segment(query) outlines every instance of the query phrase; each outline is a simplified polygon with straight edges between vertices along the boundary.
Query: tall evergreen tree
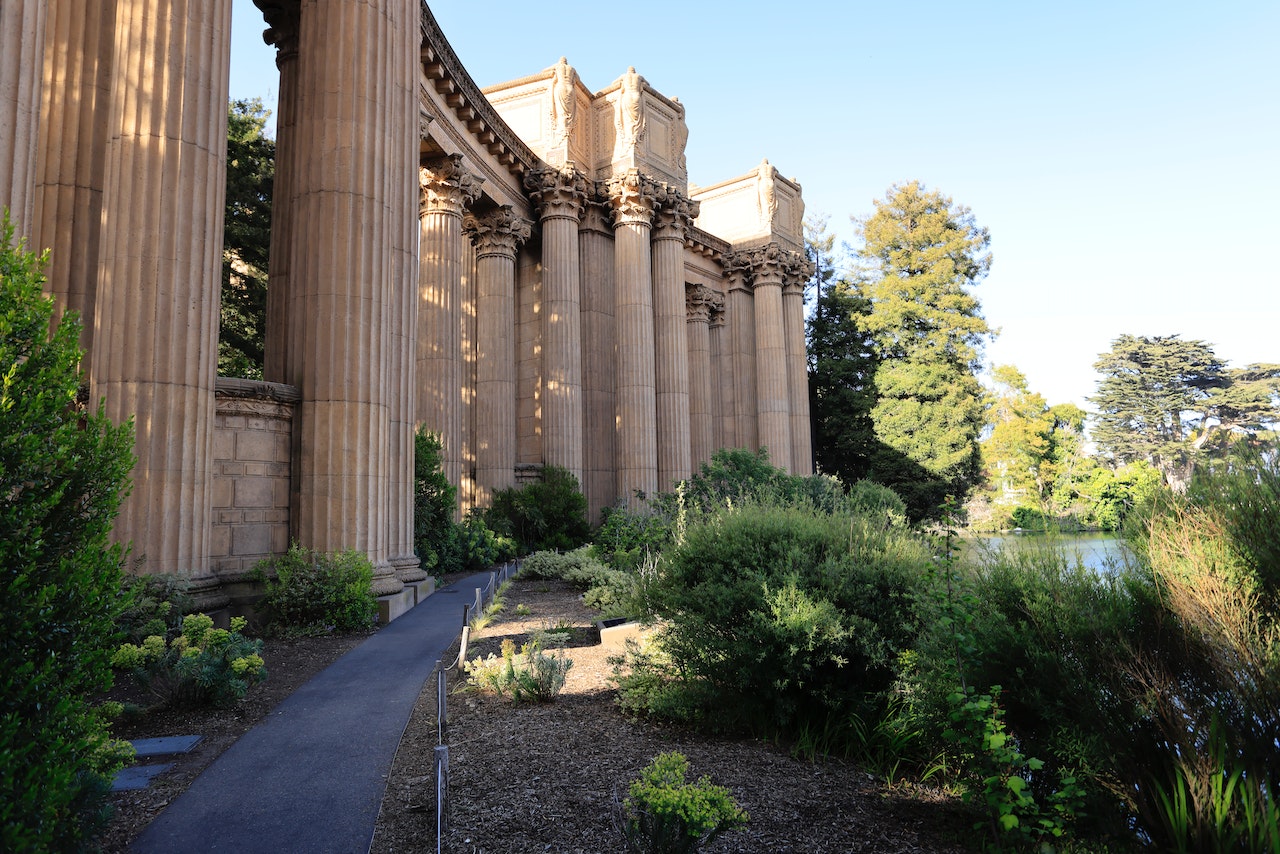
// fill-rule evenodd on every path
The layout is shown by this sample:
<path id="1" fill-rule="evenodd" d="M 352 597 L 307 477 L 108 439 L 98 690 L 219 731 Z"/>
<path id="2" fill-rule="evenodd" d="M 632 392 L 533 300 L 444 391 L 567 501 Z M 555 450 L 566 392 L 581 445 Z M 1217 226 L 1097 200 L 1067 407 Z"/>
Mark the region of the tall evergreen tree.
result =
<path id="1" fill-rule="evenodd" d="M 1205 421 L 1205 411 L 1215 392 L 1230 385 L 1224 364 L 1204 341 L 1181 339 L 1178 335 L 1149 337 L 1125 335 L 1113 340 L 1111 350 L 1101 355 L 1094 366 L 1102 375 L 1095 395 L 1088 399 L 1097 407 L 1092 438 L 1100 451 L 1119 465 L 1143 459 L 1159 470 L 1172 488 L 1183 489 L 1189 480 L 1193 468 L 1191 432 Z"/>
<path id="2" fill-rule="evenodd" d="M 981 473 L 978 440 L 983 424 L 983 390 L 976 377 L 985 340 L 993 333 L 981 314 L 979 301 L 968 291 L 987 274 L 991 261 L 988 230 L 978 226 L 968 208 L 954 203 L 949 197 L 913 181 L 891 187 L 872 215 L 859 223 L 861 273 L 860 290 L 872 305 L 863 322 L 880 360 L 874 377 L 878 398 L 871 414 L 877 444 L 870 461 L 869 477 L 894 489 L 904 498 L 914 519 L 934 514 L 948 494 L 963 497 Z"/>
<path id="3" fill-rule="evenodd" d="M 870 413 L 875 401 L 874 376 L 876 357 L 862 322 L 870 309 L 870 302 L 857 293 L 847 279 L 840 277 L 834 249 L 834 236 L 826 230 L 826 218 L 806 221 L 806 251 L 815 268 L 814 282 L 815 300 L 808 322 L 810 407 L 814 438 L 814 454 L 819 470 L 850 484 L 866 476 L 874 441 Z"/>
<path id="4" fill-rule="evenodd" d="M 275 141 L 265 134 L 266 122 L 270 114 L 259 99 L 231 101 L 228 110 L 227 165 L 219 352 L 219 375 L 258 379 L 262 378 L 275 148 Z"/>

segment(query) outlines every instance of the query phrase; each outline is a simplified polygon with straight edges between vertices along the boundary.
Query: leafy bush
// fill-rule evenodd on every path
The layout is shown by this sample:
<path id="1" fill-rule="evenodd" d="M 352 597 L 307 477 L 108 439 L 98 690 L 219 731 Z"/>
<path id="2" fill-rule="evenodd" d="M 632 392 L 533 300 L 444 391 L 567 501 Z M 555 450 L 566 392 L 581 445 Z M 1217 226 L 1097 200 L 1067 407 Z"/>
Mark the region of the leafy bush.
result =
<path id="1" fill-rule="evenodd" d="M 124 602 L 124 609 L 116 622 L 130 642 L 138 643 L 152 635 L 168 636 L 179 631 L 183 616 L 194 609 L 193 601 L 187 593 L 186 579 L 168 575 L 142 575 L 138 576 L 126 576 L 122 581 L 121 589 Z"/>
<path id="2" fill-rule="evenodd" d="M 531 700 L 537 702 L 552 702 L 563 687 L 567 673 L 574 663 L 561 653 L 557 655 L 546 655 L 537 642 L 528 643 L 516 654 L 514 641 L 507 639 L 502 642 L 502 654 L 501 659 L 491 654 L 486 658 L 477 657 L 463 664 L 468 676 L 467 684 L 469 688 L 502 696 L 509 696 L 515 701 Z"/>
<path id="3" fill-rule="evenodd" d="M 116 621 L 124 605 L 120 592 L 122 549 L 107 540 L 133 466 L 131 424 L 111 425 L 101 405 L 88 409 L 77 403 L 80 382 L 79 318 L 70 310 L 54 323 L 54 300 L 42 294 L 42 260 L 15 243 L 7 212 L 0 221 L 0 620 L 5 628 L 0 634 L 0 851 L 59 850 L 86 846 L 104 820 L 108 782 L 124 760 L 109 738 L 106 724 L 85 699 L 110 687 L 110 656 L 119 639 Z"/>
<path id="4" fill-rule="evenodd" d="M 572 472 L 557 466 L 544 466 L 540 481 L 522 487 L 497 490 L 493 496 L 492 506 L 484 511 L 483 517 L 486 524 L 499 535 L 513 537 L 521 553 L 528 553 L 539 550 L 564 550 L 576 548 L 586 542 L 591 530 L 586 519 L 587 503 Z"/>
<path id="5" fill-rule="evenodd" d="M 628 850 L 645 854 L 684 854 L 698 851 L 726 831 L 745 826 L 750 816 L 737 805 L 727 788 L 712 784 L 709 777 L 704 775 L 695 783 L 687 783 L 688 760 L 677 751 L 658 755 L 629 786 L 629 795 L 622 805 L 622 832 Z"/>
<path id="6" fill-rule="evenodd" d="M 638 591 L 638 575 L 611 569 L 594 557 L 595 551 L 590 547 L 583 547 L 564 554 L 547 551 L 536 552 L 523 560 L 521 573 L 526 578 L 563 579 L 584 590 L 583 603 L 607 617 L 638 616 L 640 607 L 636 599 Z"/>
<path id="7" fill-rule="evenodd" d="M 180 634 L 167 643 L 163 635 L 148 636 L 140 645 L 128 643 L 122 645 L 113 656 L 111 665 L 130 672 L 165 705 L 191 706 L 198 705 L 229 706 L 244 696 L 249 687 L 267 678 L 261 653 L 262 641 L 243 636 L 245 621 L 242 617 L 232 618 L 229 630 L 213 628 L 213 620 L 205 614 L 192 614 L 185 617 Z"/>
<path id="8" fill-rule="evenodd" d="M 660 639 L 664 648 L 706 695 L 725 724 L 765 733 L 792 732 L 804 722 L 819 723 L 869 711 L 893 683 L 898 652 L 907 648 L 915 636 L 913 585 L 920 566 L 929 560 L 922 543 L 903 529 L 885 529 L 882 523 L 861 517 L 839 517 L 800 507 L 745 506 L 741 509 L 691 522 L 682 541 L 669 549 L 649 593 L 652 607 L 670 625 Z"/>
<path id="9" fill-rule="evenodd" d="M 256 576 L 265 582 L 265 593 L 259 604 L 272 631 L 295 635 L 317 635 L 337 631 L 361 631 L 369 629 L 375 620 L 377 609 L 376 599 L 372 591 L 373 567 L 367 556 L 354 550 L 338 553 L 320 553 L 294 543 L 285 555 L 262 560 L 255 568 Z"/>
<path id="10" fill-rule="evenodd" d="M 616 570 L 637 573 L 647 559 L 657 556 L 672 539 L 672 520 L 658 508 L 647 508 L 643 510 L 631 510 L 624 503 L 616 507 L 605 509 L 603 523 L 594 536 L 592 550 L 595 557 Z"/>

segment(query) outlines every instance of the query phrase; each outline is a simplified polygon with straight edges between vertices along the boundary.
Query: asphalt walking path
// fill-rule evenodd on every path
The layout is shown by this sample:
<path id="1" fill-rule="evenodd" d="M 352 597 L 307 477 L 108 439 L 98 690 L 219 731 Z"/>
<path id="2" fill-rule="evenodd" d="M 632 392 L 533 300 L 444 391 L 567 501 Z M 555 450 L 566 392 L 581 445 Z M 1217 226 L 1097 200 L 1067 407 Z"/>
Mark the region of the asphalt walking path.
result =
<path id="1" fill-rule="evenodd" d="M 476 587 L 487 588 L 489 571 L 462 579 L 438 591 L 383 628 L 298 689 L 230 747 L 145 829 L 129 849 L 136 852 L 308 852 L 368 853 L 395 750 L 426 680 L 460 631 L 464 604 L 474 601 Z"/>

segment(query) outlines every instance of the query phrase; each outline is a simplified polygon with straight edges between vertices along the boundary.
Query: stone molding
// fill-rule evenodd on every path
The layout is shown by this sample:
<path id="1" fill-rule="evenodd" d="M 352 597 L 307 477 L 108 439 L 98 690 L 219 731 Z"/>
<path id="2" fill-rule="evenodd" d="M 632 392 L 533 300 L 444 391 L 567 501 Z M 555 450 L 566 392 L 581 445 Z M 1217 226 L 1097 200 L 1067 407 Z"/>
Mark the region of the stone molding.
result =
<path id="1" fill-rule="evenodd" d="M 301 399 L 300 391 L 292 385 L 235 378 L 218 378 L 215 387 L 216 414 L 262 417 L 291 422 L 297 405 Z"/>
<path id="2" fill-rule="evenodd" d="M 588 182 L 572 163 L 562 168 L 549 167 L 531 170 L 525 174 L 524 184 L 542 220 L 562 218 L 577 222 L 581 219 L 588 192 Z"/>
<path id="3" fill-rule="evenodd" d="M 536 155 L 511 129 L 482 93 L 453 50 L 426 2 L 420 3 L 422 43 L 420 59 L 423 72 L 438 92 L 445 96 L 458 117 L 477 138 L 491 134 L 493 138 L 484 144 L 487 150 L 513 173 L 519 175 L 541 163 Z"/>
<path id="4" fill-rule="evenodd" d="M 704 285 L 686 283 L 686 318 L 689 323 L 709 323 L 714 309 L 714 298 L 716 294 L 714 290 Z"/>
<path id="5" fill-rule="evenodd" d="M 492 256 L 500 256 L 514 260 L 520 246 L 530 238 L 532 223 L 517 214 L 512 206 L 504 205 L 481 215 L 465 215 L 463 228 L 476 250 L 477 259 Z"/>

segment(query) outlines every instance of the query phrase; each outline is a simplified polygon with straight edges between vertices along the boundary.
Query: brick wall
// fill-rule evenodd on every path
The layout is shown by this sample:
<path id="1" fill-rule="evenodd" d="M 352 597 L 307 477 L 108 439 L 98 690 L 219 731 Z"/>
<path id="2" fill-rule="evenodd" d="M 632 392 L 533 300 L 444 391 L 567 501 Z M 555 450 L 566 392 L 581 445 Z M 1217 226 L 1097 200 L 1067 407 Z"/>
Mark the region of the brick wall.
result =
<path id="1" fill-rule="evenodd" d="M 300 397 L 294 386 L 238 379 L 218 378 L 216 389 L 216 412 L 214 438 L 212 568 L 223 584 L 241 581 L 259 559 L 286 551 L 289 544 L 289 513 L 292 429 L 295 407 Z"/>

